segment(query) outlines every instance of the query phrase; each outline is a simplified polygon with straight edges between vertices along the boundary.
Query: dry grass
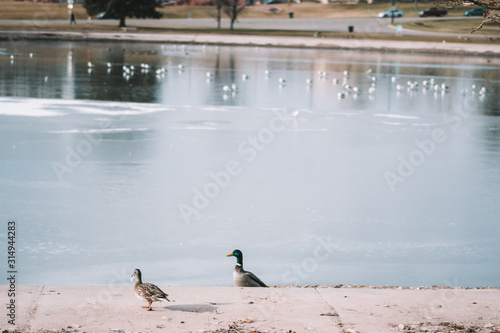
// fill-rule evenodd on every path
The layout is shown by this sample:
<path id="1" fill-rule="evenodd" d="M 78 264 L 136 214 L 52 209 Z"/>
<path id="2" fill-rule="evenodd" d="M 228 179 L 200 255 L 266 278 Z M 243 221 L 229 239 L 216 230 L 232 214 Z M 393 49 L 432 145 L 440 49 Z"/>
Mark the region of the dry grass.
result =
<path id="1" fill-rule="evenodd" d="M 267 14 L 273 17 L 278 17 L 287 18 L 289 12 L 294 12 L 294 17 L 299 18 L 369 18 L 376 17 L 379 12 L 385 11 L 391 8 L 390 3 L 377 3 L 369 5 L 365 3 L 355 4 L 336 4 L 302 3 L 298 4 L 293 3 L 289 4 L 285 4 L 271 5 L 277 7 L 283 10 L 280 14 Z M 405 13 L 405 17 L 418 17 L 418 12 L 433 5 L 431 4 L 419 4 L 416 10 L 413 3 L 399 3 L 397 7 Z M 463 16 L 465 9 L 456 8 L 449 11 L 448 16 Z M 251 17 L 256 14 L 252 13 L 259 10 L 250 7 L 247 14 Z"/>
<path id="2" fill-rule="evenodd" d="M 0 19 L 5 20 L 18 20 L 41 21 L 60 19 L 68 19 L 69 23 L 69 14 L 67 4 L 63 3 L 40 3 L 6 0 L 0 0 L 1 11 L 0 12 Z M 77 19 L 87 19 L 86 9 L 81 5 L 75 5 L 73 10 Z"/>
<path id="3" fill-rule="evenodd" d="M 222 34 L 271 36 L 300 37 L 335 38 L 361 40 L 365 39 L 374 40 L 418 41 L 433 42 L 455 42 L 473 44 L 498 43 L 497 39 L 492 40 L 480 38 L 465 38 L 457 39 L 457 37 L 428 36 L 408 35 L 398 36 L 391 34 L 350 33 L 344 32 L 323 32 L 279 30 L 274 30 L 242 29 L 236 28 L 233 32 L 228 29 L 204 28 L 183 28 L 163 27 L 157 28 L 139 27 L 127 30 L 138 33 L 177 33 L 181 34 L 185 33 Z M 44 31 L 63 31 L 96 32 L 100 31 L 107 32 L 121 32 L 124 30 L 116 26 L 92 24 L 93 25 L 48 24 L 41 26 L 28 25 L 22 24 L 12 24 L 0 23 L 0 29 L 5 30 L 22 31 L 37 30 L 43 28 Z"/>
<path id="4" fill-rule="evenodd" d="M 77 24 L 77 25 L 66 23 L 68 24 L 53 24 L 44 22 L 40 23 L 41 22 L 32 21 L 34 22 L 6 23 L 0 23 L 0 30 L 25 31 L 32 31 L 39 30 L 50 31 L 91 32 L 110 32 L 115 31 L 117 32 L 124 30 L 115 25 L 85 24 Z"/>
<path id="5" fill-rule="evenodd" d="M 415 30 L 432 32 L 441 33 L 452 33 L 463 34 L 465 35 L 470 33 L 473 27 L 477 27 L 480 23 L 482 19 L 474 19 L 465 21 L 461 20 L 438 20 L 420 21 L 409 22 L 402 24 L 404 28 Z M 498 24 L 485 24 L 482 29 L 474 33 L 474 35 L 481 35 L 500 36 L 500 30 Z"/>

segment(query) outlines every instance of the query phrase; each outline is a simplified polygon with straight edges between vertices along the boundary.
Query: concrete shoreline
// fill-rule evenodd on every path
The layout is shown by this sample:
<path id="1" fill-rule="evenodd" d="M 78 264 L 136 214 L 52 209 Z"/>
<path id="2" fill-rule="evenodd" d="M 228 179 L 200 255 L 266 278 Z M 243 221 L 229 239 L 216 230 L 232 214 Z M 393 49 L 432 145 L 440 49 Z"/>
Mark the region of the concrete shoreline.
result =
<path id="1" fill-rule="evenodd" d="M 259 36 L 251 35 L 226 35 L 191 33 L 145 33 L 124 31 L 120 32 L 71 32 L 45 31 L 41 30 L 35 31 L 20 31 L 0 30 L 0 40 L 9 40 L 13 42 L 24 40 L 56 40 L 79 41 L 104 41 L 127 42 L 151 42 L 211 45 L 276 47 L 342 50 L 371 51 L 396 53 L 429 54 L 444 54 L 470 56 L 500 57 L 500 44 L 440 43 L 436 42 L 401 41 L 362 39 L 347 39 L 312 37 Z"/>
<path id="2" fill-rule="evenodd" d="M 132 284 L 115 286 L 16 286 L 15 305 L 15 326 L 8 323 L 9 317 L 5 314 L 0 317 L 0 327 L 8 332 L 125 332 L 290 332 L 357 332 L 361 333 L 392 332 L 500 332 L 500 288 L 475 289 L 453 288 L 399 288 L 334 286 L 258 288 L 220 287 L 177 287 L 159 286 L 168 294 L 172 303 L 153 303 L 153 311 L 146 311 L 141 306 L 146 304 L 135 297 Z M 8 285 L 0 285 L 4 313 L 9 312 Z M 232 326 L 238 328 L 233 331 L 227 329 Z"/>

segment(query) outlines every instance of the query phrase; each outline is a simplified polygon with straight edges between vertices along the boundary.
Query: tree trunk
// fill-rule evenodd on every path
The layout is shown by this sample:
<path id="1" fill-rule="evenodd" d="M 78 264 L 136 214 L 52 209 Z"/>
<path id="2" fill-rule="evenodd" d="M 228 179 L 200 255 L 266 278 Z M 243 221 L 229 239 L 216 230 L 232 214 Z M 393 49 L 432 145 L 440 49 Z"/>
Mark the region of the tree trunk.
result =
<path id="1" fill-rule="evenodd" d="M 230 29 L 232 32 L 234 28 L 234 24 L 235 18 L 232 17 L 230 20 Z"/>
<path id="2" fill-rule="evenodd" d="M 221 16 L 222 6 L 218 1 L 217 4 L 217 28 L 220 29 L 221 27 Z"/>
<path id="3" fill-rule="evenodd" d="M 126 27 L 125 20 L 125 16 L 120 16 L 120 18 L 119 27 L 123 28 Z"/>
<path id="4" fill-rule="evenodd" d="M 234 22 L 235 22 L 237 18 L 238 10 L 237 3 L 238 5 L 238 0 L 234 0 L 235 3 L 231 9 L 232 9 L 231 17 L 231 21 L 230 30 L 233 31 L 234 26 Z"/>

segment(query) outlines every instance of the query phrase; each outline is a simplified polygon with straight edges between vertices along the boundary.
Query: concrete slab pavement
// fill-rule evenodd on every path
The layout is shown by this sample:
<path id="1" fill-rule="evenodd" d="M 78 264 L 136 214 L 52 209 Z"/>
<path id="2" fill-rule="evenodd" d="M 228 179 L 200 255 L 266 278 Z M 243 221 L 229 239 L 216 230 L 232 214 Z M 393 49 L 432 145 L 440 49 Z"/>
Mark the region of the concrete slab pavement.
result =
<path id="1" fill-rule="evenodd" d="M 427 289 L 422 290 L 394 289 L 348 288 L 317 288 L 318 292 L 329 305 L 336 309 L 345 327 L 350 327 L 359 332 L 381 333 L 387 332 L 392 328 L 396 328 L 400 325 L 409 326 L 421 323 L 430 327 L 443 323 L 457 323 L 468 326 L 484 326 L 493 323 L 499 323 L 500 317 L 500 290 L 486 290 L 440 289 L 431 290 Z"/>
<path id="2" fill-rule="evenodd" d="M 241 332 L 290 332 L 354 332 L 365 333 L 410 331 L 403 329 L 412 325 L 427 328 L 457 325 L 485 328 L 473 332 L 500 332 L 500 289 L 470 290 L 459 289 L 413 290 L 392 288 L 384 289 L 345 287 L 340 288 L 326 287 L 305 288 L 289 287 L 266 288 L 210 287 L 160 287 L 169 294 L 172 303 L 153 303 L 153 311 L 146 311 L 142 306 L 146 304 L 135 297 L 132 286 L 17 286 L 15 325 L 9 325 L 7 315 L 0 316 L 1 329 L 19 329 L 23 332 L 41 332 L 68 329 L 73 332 L 211 332 L 228 328 L 233 323 L 238 323 Z M 0 291 L 4 308 L 8 303 L 6 285 L 0 285 Z"/>

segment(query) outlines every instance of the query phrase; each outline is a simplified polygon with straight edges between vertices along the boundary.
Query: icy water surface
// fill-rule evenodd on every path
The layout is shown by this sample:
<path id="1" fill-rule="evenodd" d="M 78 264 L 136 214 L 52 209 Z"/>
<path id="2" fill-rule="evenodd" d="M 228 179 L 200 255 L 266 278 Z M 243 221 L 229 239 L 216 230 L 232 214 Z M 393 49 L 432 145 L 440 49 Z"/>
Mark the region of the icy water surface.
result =
<path id="1" fill-rule="evenodd" d="M 6 221 L 16 219 L 20 284 L 127 284 L 134 268 L 142 268 L 145 279 L 163 285 L 232 285 L 233 259 L 225 256 L 237 247 L 245 253 L 245 266 L 268 284 L 326 284 L 500 286 L 500 231 L 499 222 L 500 174 L 499 65 L 496 59 L 243 47 L 190 46 L 151 44 L 33 42 L 18 44 L 4 42 L 0 44 L 0 219 L 5 222 L 0 238 L 6 239 Z"/>

